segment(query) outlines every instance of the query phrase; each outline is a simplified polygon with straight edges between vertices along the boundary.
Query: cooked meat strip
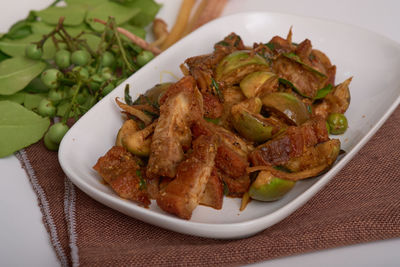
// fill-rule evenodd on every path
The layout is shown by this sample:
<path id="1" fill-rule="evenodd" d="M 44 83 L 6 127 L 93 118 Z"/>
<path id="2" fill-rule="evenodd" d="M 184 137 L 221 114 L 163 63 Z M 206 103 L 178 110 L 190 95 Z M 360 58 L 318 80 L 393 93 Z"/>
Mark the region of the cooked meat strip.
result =
<path id="1" fill-rule="evenodd" d="M 324 73 L 328 76 L 326 84 L 332 84 L 332 86 L 335 86 L 335 84 L 336 66 L 331 64 L 331 63 L 328 57 L 322 52 L 316 49 L 313 49 L 309 57 L 311 60 L 311 65 L 318 70 L 323 69 L 326 71 Z"/>
<path id="2" fill-rule="evenodd" d="M 234 178 L 221 171 L 218 172 L 218 173 L 224 183 L 228 188 L 228 196 L 233 197 L 242 197 L 244 193 L 248 191 L 249 190 L 250 182 L 250 178 L 248 174 L 242 175 L 244 176 Z"/>
<path id="3" fill-rule="evenodd" d="M 224 108 L 222 104 L 216 96 L 209 93 L 202 93 L 203 99 L 204 116 L 208 118 L 215 119 L 220 117 L 223 113 Z"/>
<path id="4" fill-rule="evenodd" d="M 99 158 L 97 162 L 93 167 L 107 183 L 111 182 L 114 179 L 121 174 L 132 170 L 136 171 L 140 168 L 138 163 L 139 159 L 135 156 L 129 152 L 122 146 L 114 146 L 103 156 Z"/>
<path id="5" fill-rule="evenodd" d="M 158 206 L 165 211 L 176 215 L 184 219 L 190 219 L 193 211 L 197 206 L 202 198 L 204 192 L 214 165 L 215 156 L 217 152 L 218 138 L 215 136 L 206 136 L 202 135 L 193 142 L 193 152 L 189 155 L 187 159 L 180 163 L 177 170 L 176 178 L 160 191 L 157 201 Z"/>
<path id="6" fill-rule="evenodd" d="M 222 127 L 206 121 L 203 119 L 195 122 L 192 126 L 192 133 L 195 138 L 201 135 L 218 135 L 221 140 L 221 145 L 224 145 L 234 151 L 243 158 L 247 158 L 248 153 L 255 149 L 252 144 L 246 141 L 234 133 Z"/>
<path id="7" fill-rule="evenodd" d="M 301 156 L 290 159 L 289 162 L 284 165 L 284 167 L 292 172 L 297 172 L 302 171 L 316 167 L 322 165 L 330 166 L 337 157 L 331 157 L 332 152 L 332 148 L 340 147 L 340 141 L 337 139 L 332 139 L 328 141 L 314 146 L 306 147 L 304 151 Z"/>
<path id="8" fill-rule="evenodd" d="M 205 205 L 211 207 L 215 209 L 220 209 L 222 208 L 224 192 L 223 191 L 223 185 L 220 179 L 216 168 L 214 167 L 209 178 L 205 189 L 202 197 L 200 201 L 200 205 Z"/>
<path id="9" fill-rule="evenodd" d="M 302 94 L 312 98 L 316 95 L 317 91 L 325 86 L 326 78 L 322 78 L 318 75 L 304 68 L 304 66 L 296 62 L 281 55 L 274 61 L 273 66 L 273 70 L 278 76 L 287 80 L 291 82 Z"/>
<path id="10" fill-rule="evenodd" d="M 288 40 L 283 38 L 279 36 L 275 36 L 267 43 L 272 44 L 273 50 L 277 53 L 287 53 L 292 51 L 293 49 L 293 45 Z"/>
<path id="11" fill-rule="evenodd" d="M 196 136 L 204 135 L 213 136 L 219 136 L 221 143 L 218 149 L 215 159 L 215 166 L 218 170 L 219 175 L 227 185 L 229 189 L 229 195 L 239 197 L 247 190 L 250 182 L 250 179 L 246 172 L 246 169 L 249 165 L 248 158 L 248 154 L 254 149 L 253 146 L 246 142 L 238 136 L 233 133 L 232 132 L 221 127 L 207 122 L 203 120 L 195 123 L 192 128 L 193 135 Z"/>
<path id="12" fill-rule="evenodd" d="M 332 65 L 328 57 L 322 52 L 318 50 L 312 48 L 311 40 L 306 39 L 296 47 L 295 53 L 300 57 L 301 61 L 314 69 L 319 71 L 327 76 L 326 83 L 324 84 L 331 84 L 333 87 L 335 84 L 336 66 Z"/>
<path id="13" fill-rule="evenodd" d="M 246 169 L 249 165 L 247 159 L 241 156 L 229 147 L 225 145 L 219 145 L 218 150 L 215 160 L 216 167 L 228 175 L 233 178 L 238 178 L 246 174 Z"/>
<path id="14" fill-rule="evenodd" d="M 138 163 L 139 159 L 134 156 L 123 147 L 119 146 L 114 146 L 103 156 L 98 159 L 97 163 L 93 167 L 100 175 L 113 189 L 120 197 L 136 201 L 142 205 L 147 207 L 150 203 L 149 196 L 146 189 L 141 185 L 145 181 L 141 175 L 140 167 Z"/>
<path id="15" fill-rule="evenodd" d="M 167 95 L 160 108 L 160 116 L 152 138 L 151 150 L 147 168 L 147 176 L 151 178 L 159 176 L 175 177 L 176 173 L 176 168 L 184 157 L 184 148 L 189 148 L 191 141 L 191 133 L 190 128 L 192 123 L 203 118 L 203 110 L 202 97 L 196 86 L 194 79 L 190 76 L 186 76 L 170 87 L 166 93 Z"/>
<path id="16" fill-rule="evenodd" d="M 306 147 L 310 147 L 322 142 L 329 140 L 329 138 L 325 122 L 322 118 L 316 117 L 300 126 L 289 126 L 285 133 L 257 147 L 250 155 L 250 160 L 254 166 L 269 165 L 282 165 L 288 162 L 292 158 L 302 155 Z"/>
<path id="17" fill-rule="evenodd" d="M 312 45 L 310 40 L 309 39 L 305 39 L 304 41 L 297 45 L 297 46 L 294 52 L 295 52 L 296 55 L 298 55 L 302 62 L 306 64 L 311 66 L 311 64 L 310 55 L 312 51 Z M 318 68 L 318 69 L 320 72 L 324 72 L 324 69 L 322 69 L 322 70 Z"/>

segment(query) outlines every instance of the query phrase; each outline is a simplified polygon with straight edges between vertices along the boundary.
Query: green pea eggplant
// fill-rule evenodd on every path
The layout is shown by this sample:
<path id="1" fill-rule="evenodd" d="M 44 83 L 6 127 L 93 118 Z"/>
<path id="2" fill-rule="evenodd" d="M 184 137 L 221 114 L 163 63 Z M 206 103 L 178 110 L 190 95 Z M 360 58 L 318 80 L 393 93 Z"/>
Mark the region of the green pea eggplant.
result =
<path id="1" fill-rule="evenodd" d="M 267 80 L 268 80 L 272 77 L 276 76 L 274 73 L 265 71 L 257 71 L 259 72 L 254 72 L 247 75 L 240 83 L 240 87 L 244 95 L 248 98 L 257 96 L 263 91 L 264 85 L 265 85 Z"/>
<path id="2" fill-rule="evenodd" d="M 264 58 L 259 55 L 246 50 L 239 50 L 241 51 L 236 51 L 228 55 L 221 60 L 217 66 L 215 70 L 215 78 L 218 82 L 222 82 L 227 85 L 231 85 L 239 83 L 244 77 L 250 73 L 263 70 L 268 71 L 270 70 L 270 65 Z"/>
<path id="3" fill-rule="evenodd" d="M 266 171 L 260 171 L 255 180 L 251 185 L 249 189 L 249 196 L 253 199 L 261 201 L 275 201 L 280 199 L 286 194 L 295 186 L 296 182 L 279 178 L 275 176 L 270 172 Z"/>
<path id="4" fill-rule="evenodd" d="M 289 124 L 296 125 L 300 125 L 310 119 L 309 112 L 305 104 L 299 99 L 293 95 L 288 93 L 280 92 L 274 92 L 276 93 L 271 93 L 264 96 L 261 100 L 265 109 L 275 114 L 280 117 L 284 118 Z"/>
<path id="5" fill-rule="evenodd" d="M 232 117 L 232 124 L 233 126 L 239 134 L 248 140 L 256 142 L 262 142 L 266 141 L 274 136 L 278 133 L 285 128 L 285 125 L 277 119 L 273 117 L 266 118 L 259 114 L 250 111 L 240 104 L 239 104 L 232 107 L 231 113 Z"/>

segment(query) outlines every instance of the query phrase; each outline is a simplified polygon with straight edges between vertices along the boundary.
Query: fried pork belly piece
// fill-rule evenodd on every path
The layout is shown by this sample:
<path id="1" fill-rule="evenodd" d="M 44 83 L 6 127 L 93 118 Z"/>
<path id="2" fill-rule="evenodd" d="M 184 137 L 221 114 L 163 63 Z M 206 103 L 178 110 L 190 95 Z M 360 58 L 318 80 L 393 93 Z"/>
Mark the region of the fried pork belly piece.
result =
<path id="1" fill-rule="evenodd" d="M 306 39 L 296 47 L 295 53 L 300 57 L 301 61 L 314 69 L 327 76 L 326 84 L 330 84 L 335 85 L 336 66 L 332 65 L 330 59 L 322 52 L 316 49 L 312 48 L 311 40 Z"/>
<path id="2" fill-rule="evenodd" d="M 189 155 L 187 159 L 180 163 L 177 169 L 177 174 L 175 179 L 171 181 L 168 185 L 161 189 L 157 201 L 158 206 L 166 212 L 174 214 L 183 219 L 190 219 L 193 211 L 199 204 L 202 198 L 211 173 L 214 166 L 214 161 L 217 150 L 218 136 L 206 136 L 202 135 L 193 142 L 193 152 Z"/>
<path id="3" fill-rule="evenodd" d="M 228 130 L 222 127 L 206 121 L 204 119 L 200 119 L 193 124 L 191 129 L 194 137 L 198 137 L 201 135 L 210 135 L 208 136 L 217 135 L 221 141 L 221 145 L 225 145 L 237 153 L 244 158 L 247 158 L 248 153 L 254 150 L 254 148 L 252 144 L 246 141 L 239 136 Z"/>
<path id="4" fill-rule="evenodd" d="M 205 189 L 202 197 L 199 204 L 211 207 L 215 209 L 220 209 L 222 208 L 224 192 L 223 191 L 223 185 L 219 176 L 216 168 L 214 167 L 209 178 Z"/>
<path id="5" fill-rule="evenodd" d="M 282 165 L 288 162 L 292 158 L 301 156 L 307 147 L 310 147 L 322 142 L 329 140 L 328 134 L 325 121 L 321 117 L 316 117 L 300 126 L 290 126 L 283 135 L 281 135 L 257 147 L 250 155 L 250 159 L 254 166 L 273 165 Z"/>
<path id="6" fill-rule="evenodd" d="M 250 178 L 245 169 L 249 166 L 248 155 L 254 148 L 253 146 L 242 139 L 238 136 L 224 128 L 202 120 L 202 121 L 197 122 L 193 125 L 192 130 L 194 136 L 204 135 L 213 136 L 218 136 L 221 141 L 215 160 L 215 166 L 217 169 L 219 178 L 226 184 L 229 190 L 229 196 L 236 197 L 242 196 L 248 189 L 250 182 Z"/>
<path id="7" fill-rule="evenodd" d="M 138 162 L 139 160 L 124 148 L 120 146 L 114 146 L 103 156 L 98 159 L 97 163 L 93 167 L 118 195 L 123 198 L 133 200 L 146 207 L 150 204 L 149 196 L 145 188 L 142 186 L 144 182 Z"/>
<path id="8" fill-rule="evenodd" d="M 290 41 L 279 36 L 274 36 L 268 43 L 273 45 L 275 52 L 280 53 L 287 53 L 293 51 L 294 47 L 291 41 Z"/>
<path id="9" fill-rule="evenodd" d="M 203 118 L 203 110 L 202 97 L 196 86 L 195 80 L 190 76 L 186 76 L 170 87 L 162 100 L 162 104 L 160 108 L 160 116 L 152 138 L 151 149 L 146 175 L 150 178 L 160 176 L 175 177 L 178 164 L 184 159 L 184 149 L 190 147 L 191 141 L 191 133 L 190 129 L 192 122 Z"/>
<path id="10" fill-rule="evenodd" d="M 336 66 L 332 65 L 328 57 L 322 52 L 313 48 L 310 40 L 306 39 L 298 45 L 292 44 L 291 39 L 291 30 L 286 39 L 278 36 L 273 37 L 269 42 L 270 46 L 268 47 L 273 47 L 273 53 L 275 57 L 272 64 L 273 70 L 280 78 L 284 78 L 292 83 L 302 95 L 312 98 L 316 96 L 318 90 L 329 84 L 333 86 L 335 85 Z M 296 56 L 302 64 L 290 59 L 286 55 L 289 53 Z M 256 47 L 256 49 L 261 49 Z"/>
<path id="11" fill-rule="evenodd" d="M 245 192 L 248 192 L 250 184 L 250 178 L 248 174 L 243 175 L 239 177 L 232 177 L 222 171 L 218 170 L 218 174 L 220 178 L 227 187 L 228 189 L 228 196 L 233 197 L 242 197 Z"/>
<path id="12" fill-rule="evenodd" d="M 340 139 L 331 139 L 331 140 L 318 144 L 314 146 L 307 147 L 301 156 L 294 158 L 290 159 L 288 163 L 283 166 L 284 167 L 292 172 L 298 172 L 314 168 L 321 165 L 328 166 L 332 165 L 336 159 L 340 145 Z"/>
<path id="13" fill-rule="evenodd" d="M 204 116 L 207 118 L 215 119 L 221 117 L 223 113 L 224 109 L 224 108 L 223 104 L 219 101 L 218 97 L 215 96 L 209 93 L 202 93 L 203 98 Z"/>
<path id="14" fill-rule="evenodd" d="M 238 178 L 246 174 L 246 169 L 249 165 L 247 159 L 243 157 L 239 154 L 229 147 L 225 145 L 218 146 L 218 152 L 215 159 L 215 163 L 217 168 L 229 176 L 233 178 Z"/>
<path id="15" fill-rule="evenodd" d="M 322 88 L 326 85 L 326 78 L 322 81 L 320 76 L 312 72 L 305 69 L 304 66 L 282 55 L 274 61 L 273 68 L 273 72 L 277 74 L 280 77 L 285 79 L 289 81 L 304 95 L 311 97 L 315 97 L 318 90 Z"/>

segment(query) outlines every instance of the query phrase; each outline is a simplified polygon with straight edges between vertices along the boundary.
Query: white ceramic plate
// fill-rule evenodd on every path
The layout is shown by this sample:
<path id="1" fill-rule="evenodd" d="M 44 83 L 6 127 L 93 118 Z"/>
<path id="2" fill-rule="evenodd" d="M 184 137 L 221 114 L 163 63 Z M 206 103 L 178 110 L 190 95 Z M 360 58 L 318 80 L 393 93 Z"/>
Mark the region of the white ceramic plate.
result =
<path id="1" fill-rule="evenodd" d="M 317 192 L 343 167 L 372 136 L 393 111 L 400 101 L 400 45 L 384 37 L 360 28 L 318 19 L 275 13 L 264 13 L 259 12 L 237 14 L 221 18 L 202 27 L 173 46 L 132 76 L 94 107 L 71 128 L 60 145 L 59 160 L 64 171 L 74 184 L 93 198 L 110 207 L 140 220 L 181 233 L 213 238 L 240 238 L 252 235 L 267 228 L 285 218 L 311 198 Z M 197 207 L 190 221 L 183 220 L 163 212 L 153 202 L 148 210 L 132 202 L 120 198 L 107 186 L 103 185 L 100 178 L 92 168 L 98 158 L 106 153 L 114 143 L 117 132 L 123 122 L 120 112 L 115 103 L 115 97 L 123 97 L 125 84 L 130 83 L 131 93 L 134 97 L 160 82 L 175 81 L 177 77 L 181 77 L 179 66 L 186 58 L 211 52 L 214 44 L 233 31 L 242 37 L 245 44 L 250 45 L 254 42 L 268 42 L 274 35 L 286 36 L 290 26 L 293 26 L 293 41 L 300 42 L 306 38 L 311 40 L 314 48 L 324 51 L 337 67 L 336 83 L 340 82 L 351 76 L 355 76 L 351 84 L 352 102 L 346 114 L 349 121 L 349 130 L 341 137 L 342 147 L 348 153 L 332 169 L 323 176 L 298 182 L 293 190 L 282 199 L 272 203 L 252 201 L 243 212 L 239 212 L 240 199 L 225 198 L 222 211 L 202 206 Z"/>

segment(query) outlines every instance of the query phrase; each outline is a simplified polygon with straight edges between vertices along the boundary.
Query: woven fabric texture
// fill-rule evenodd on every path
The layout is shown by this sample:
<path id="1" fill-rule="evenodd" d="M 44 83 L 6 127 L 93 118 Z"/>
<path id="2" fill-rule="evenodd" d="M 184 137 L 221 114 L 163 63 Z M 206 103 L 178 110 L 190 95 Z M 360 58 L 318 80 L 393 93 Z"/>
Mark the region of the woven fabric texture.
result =
<path id="1" fill-rule="evenodd" d="M 77 188 L 72 188 L 74 193 L 71 198 L 71 184 L 66 182 L 66 178 L 58 162 L 57 154 L 46 150 L 40 142 L 26 149 L 27 159 L 35 174 L 31 181 L 37 181 L 46 196 L 46 200 L 38 198 L 43 212 L 44 205 L 50 210 L 51 223 L 47 216 L 42 217 L 48 230 L 53 246 L 61 246 L 63 255 L 56 251 L 60 259 L 64 257 L 68 259 L 67 265 L 96 266 L 167 265 L 180 266 L 204 266 L 237 265 L 262 261 L 274 258 L 358 243 L 400 237 L 400 117 L 399 107 L 378 132 L 360 151 L 352 161 L 325 187 L 303 206 L 286 219 L 256 235 L 245 239 L 235 240 L 217 240 L 190 236 L 176 233 L 147 224 L 117 212 L 93 200 Z M 71 258 L 71 247 L 75 247 L 75 252 Z M 50 228 L 56 228 L 56 238 Z M 27 163 L 21 161 L 25 168 Z"/>

